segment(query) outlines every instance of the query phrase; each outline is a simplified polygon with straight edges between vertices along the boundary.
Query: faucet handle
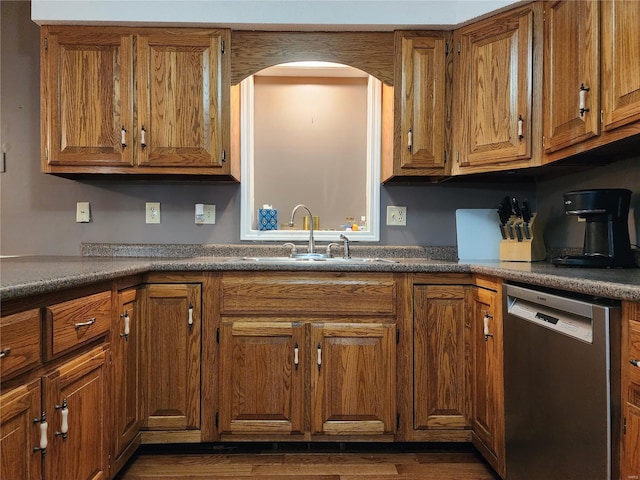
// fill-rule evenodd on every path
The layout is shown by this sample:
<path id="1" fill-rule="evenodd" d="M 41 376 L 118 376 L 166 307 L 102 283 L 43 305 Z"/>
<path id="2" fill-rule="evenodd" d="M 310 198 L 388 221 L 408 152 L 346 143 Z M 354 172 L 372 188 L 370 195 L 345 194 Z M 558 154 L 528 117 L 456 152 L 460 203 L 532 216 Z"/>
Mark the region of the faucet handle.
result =
<path id="1" fill-rule="evenodd" d="M 283 247 L 289 247 L 291 248 L 291 252 L 290 256 L 292 257 L 296 255 L 297 253 L 297 249 L 296 245 L 291 242 L 287 242 L 283 244 Z"/>
<path id="2" fill-rule="evenodd" d="M 326 254 L 330 256 L 331 256 L 331 248 L 334 247 L 339 247 L 340 245 L 341 244 L 334 242 L 332 242 L 328 244 L 326 248 Z"/>

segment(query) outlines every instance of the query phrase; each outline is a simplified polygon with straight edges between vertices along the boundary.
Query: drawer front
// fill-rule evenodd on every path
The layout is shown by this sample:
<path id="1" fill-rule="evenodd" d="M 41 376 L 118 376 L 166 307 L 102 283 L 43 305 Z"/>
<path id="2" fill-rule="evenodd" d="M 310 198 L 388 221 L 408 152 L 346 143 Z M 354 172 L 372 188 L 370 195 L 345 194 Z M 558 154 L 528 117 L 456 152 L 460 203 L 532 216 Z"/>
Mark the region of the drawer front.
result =
<path id="1" fill-rule="evenodd" d="M 15 374 L 38 365 L 41 361 L 41 318 L 39 309 L 34 309 L 27 311 L 2 317 L 0 324 L 0 374 L 4 380 Z"/>
<path id="2" fill-rule="evenodd" d="M 47 358 L 53 358 L 78 346 L 104 335 L 109 331 L 111 324 L 111 291 L 106 291 L 53 305 L 46 308 L 47 328 L 52 340 L 47 344 Z"/>
<path id="3" fill-rule="evenodd" d="M 246 272 L 229 272 L 224 275 L 222 283 L 222 299 L 221 312 L 227 315 L 248 313 L 270 315 L 396 315 L 396 290 L 393 274 L 353 274 L 318 272 L 300 274 L 288 272 L 270 272 L 266 274 L 258 274 Z"/>

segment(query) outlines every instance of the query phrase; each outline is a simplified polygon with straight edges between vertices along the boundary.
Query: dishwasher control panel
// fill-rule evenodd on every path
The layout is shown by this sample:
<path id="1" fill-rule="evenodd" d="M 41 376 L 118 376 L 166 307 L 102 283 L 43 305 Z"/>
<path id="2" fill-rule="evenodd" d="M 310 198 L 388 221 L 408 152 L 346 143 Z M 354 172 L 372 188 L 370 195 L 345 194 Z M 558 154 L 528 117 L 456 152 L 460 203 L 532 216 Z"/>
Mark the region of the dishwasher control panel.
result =
<path id="1" fill-rule="evenodd" d="M 508 303 L 509 305 L 508 314 L 515 316 L 588 343 L 592 343 L 593 339 L 593 330 L 592 319 L 565 312 L 557 311 L 547 307 L 535 304 L 519 298 L 510 298 Z"/>

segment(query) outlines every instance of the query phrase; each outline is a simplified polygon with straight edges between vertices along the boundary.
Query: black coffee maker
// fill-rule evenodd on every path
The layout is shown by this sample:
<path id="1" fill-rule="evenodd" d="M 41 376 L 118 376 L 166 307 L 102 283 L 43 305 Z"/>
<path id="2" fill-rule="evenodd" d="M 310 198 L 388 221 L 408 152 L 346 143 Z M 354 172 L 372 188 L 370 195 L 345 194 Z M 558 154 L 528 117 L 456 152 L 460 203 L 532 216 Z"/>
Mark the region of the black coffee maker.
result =
<path id="1" fill-rule="evenodd" d="M 635 267 L 635 259 L 630 244 L 628 225 L 628 218 L 631 195 L 632 191 L 625 189 L 595 189 L 568 192 L 564 194 L 565 214 L 570 215 L 576 215 L 585 220 L 585 228 L 584 251 L 582 255 L 566 256 L 553 259 L 553 264 L 558 265 L 590 267 Z"/>

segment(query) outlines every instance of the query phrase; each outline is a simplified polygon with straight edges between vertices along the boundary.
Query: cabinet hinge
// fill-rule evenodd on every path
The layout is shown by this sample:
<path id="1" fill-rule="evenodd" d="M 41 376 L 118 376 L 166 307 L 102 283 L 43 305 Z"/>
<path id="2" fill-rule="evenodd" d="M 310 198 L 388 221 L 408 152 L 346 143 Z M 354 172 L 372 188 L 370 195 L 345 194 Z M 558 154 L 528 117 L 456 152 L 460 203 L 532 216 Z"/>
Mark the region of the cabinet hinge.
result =
<path id="1" fill-rule="evenodd" d="M 623 422 L 623 434 L 626 435 L 627 424 L 627 420 L 626 417 L 624 417 Z"/>
<path id="2" fill-rule="evenodd" d="M 223 39 L 221 42 L 221 53 L 224 54 L 225 52 L 225 42 Z"/>
<path id="3" fill-rule="evenodd" d="M 447 153 L 445 149 L 444 154 L 444 162 L 446 165 L 447 161 Z"/>
<path id="4" fill-rule="evenodd" d="M 45 37 L 44 42 L 44 46 L 45 50 L 48 50 L 49 42 L 48 37 Z"/>
<path id="5" fill-rule="evenodd" d="M 447 42 L 445 42 L 445 57 L 448 56 L 449 52 L 449 43 Z"/>
<path id="6" fill-rule="evenodd" d="M 222 163 L 226 162 L 226 149 L 223 149 L 222 152 Z"/>
<path id="7" fill-rule="evenodd" d="M 216 343 L 219 344 L 220 342 L 220 331 L 219 326 L 216 330 Z"/>
<path id="8" fill-rule="evenodd" d="M 399 430 L 400 428 L 400 413 L 397 413 L 397 418 L 396 429 Z"/>
<path id="9" fill-rule="evenodd" d="M 396 343 L 399 344 L 400 340 L 400 331 L 398 327 L 396 330 Z"/>
<path id="10" fill-rule="evenodd" d="M 459 41 L 457 44 L 457 53 L 460 54 L 461 52 L 461 44 Z"/>
<path id="11" fill-rule="evenodd" d="M 112 365 L 113 365 L 112 352 L 110 349 L 109 354 L 109 364 Z"/>
<path id="12" fill-rule="evenodd" d="M 45 148 L 45 158 L 48 162 L 49 158 L 48 153 L 48 148 Z"/>
<path id="13" fill-rule="evenodd" d="M 604 124 L 604 110 L 601 110 L 600 115 L 600 123 L 603 124 Z"/>
<path id="14" fill-rule="evenodd" d="M 215 415 L 215 425 L 216 429 L 218 428 L 219 424 L 219 412 L 216 412 Z"/>

